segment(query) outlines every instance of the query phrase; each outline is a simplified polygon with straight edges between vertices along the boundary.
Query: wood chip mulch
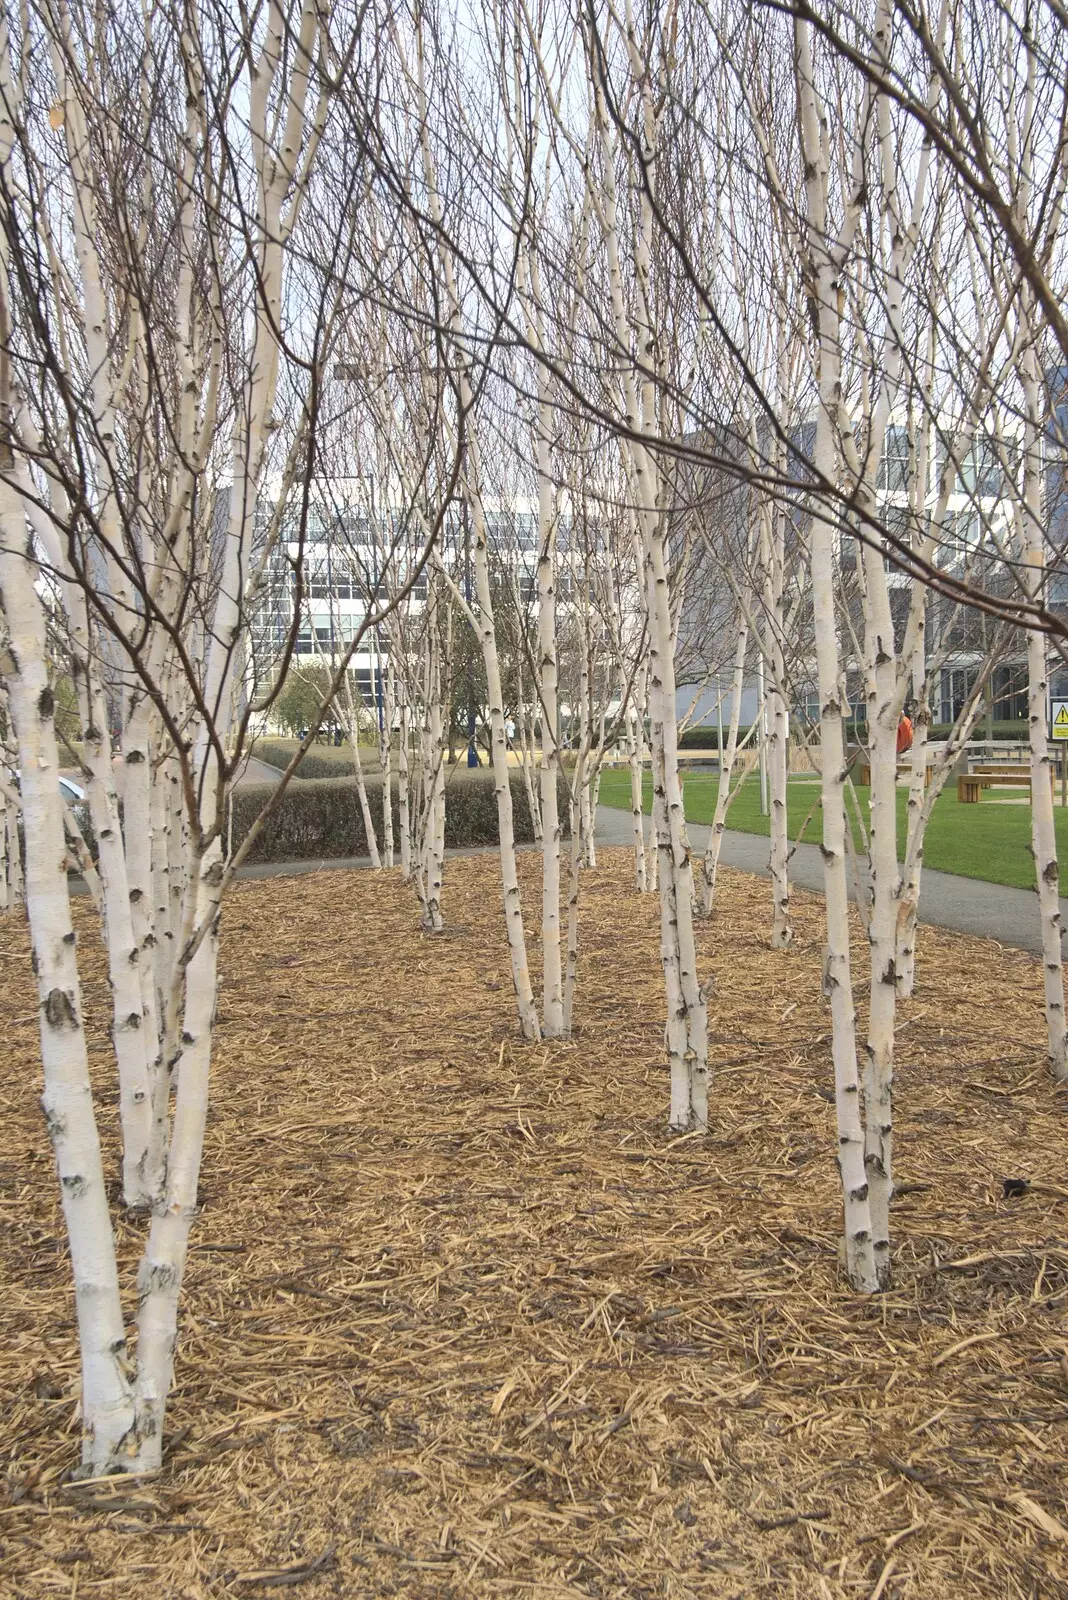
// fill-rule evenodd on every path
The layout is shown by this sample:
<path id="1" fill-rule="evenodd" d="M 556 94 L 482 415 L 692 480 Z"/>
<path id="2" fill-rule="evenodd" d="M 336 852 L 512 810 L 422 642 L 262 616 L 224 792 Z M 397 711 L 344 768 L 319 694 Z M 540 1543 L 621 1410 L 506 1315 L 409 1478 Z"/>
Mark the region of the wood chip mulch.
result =
<path id="1" fill-rule="evenodd" d="M 714 1126 L 708 1138 L 667 1136 L 656 902 L 631 891 L 627 853 L 612 851 L 584 878 L 578 1027 L 573 1042 L 524 1048 L 515 1032 L 494 860 L 449 862 L 445 937 L 422 936 L 412 895 L 395 874 L 342 873 L 241 883 L 226 907 L 217 1057 L 200 1217 L 191 1250 L 165 1471 L 155 1479 L 78 1485 L 66 1477 L 77 1458 L 78 1358 L 52 1161 L 37 1103 L 39 1067 L 24 925 L 0 922 L 0 1597 L 323 1597 L 805 1597 L 930 1600 L 1068 1596 L 1068 1193 L 1064 1104 L 1045 1075 L 1039 965 L 994 943 L 924 929 L 917 997 L 900 1009 L 893 1291 L 870 1301 L 841 1282 L 827 1009 L 820 997 L 821 902 L 798 895 L 794 949 L 768 950 L 768 885 L 725 871 L 716 919 L 700 931 L 704 976 L 713 971 Z M 106 1049 L 107 985 L 86 905 L 80 905 L 103 1135 L 115 1170 L 115 1095 Z M 120 1251 L 132 1299 L 139 1229 L 123 1222 Z M 530 923 L 538 925 L 538 861 L 520 862 Z"/>

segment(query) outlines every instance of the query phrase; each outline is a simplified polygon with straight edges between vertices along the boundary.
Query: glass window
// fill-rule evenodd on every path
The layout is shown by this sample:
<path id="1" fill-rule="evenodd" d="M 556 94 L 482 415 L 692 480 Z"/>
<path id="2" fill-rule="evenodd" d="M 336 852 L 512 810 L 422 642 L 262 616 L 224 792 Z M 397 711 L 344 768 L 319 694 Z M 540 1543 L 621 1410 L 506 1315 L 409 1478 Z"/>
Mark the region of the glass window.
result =
<path id="1" fill-rule="evenodd" d="M 930 452 L 931 460 L 931 490 L 936 496 L 940 492 L 948 454 L 945 438 L 939 433 L 935 432 L 932 439 Z"/>
<path id="2" fill-rule="evenodd" d="M 878 475 L 879 487 L 885 490 L 902 491 L 908 489 L 910 470 L 910 451 L 908 430 L 900 426 L 889 426 L 886 431 L 883 454 Z"/>
<path id="3" fill-rule="evenodd" d="M 894 505 L 888 505 L 882 508 L 882 518 L 887 531 L 891 538 L 906 544 L 911 543 L 911 520 L 909 511 L 907 507 Z"/>
<path id="4" fill-rule="evenodd" d="M 961 477 L 962 486 L 966 491 L 983 496 L 992 496 L 1000 493 L 1002 476 L 1000 463 L 995 443 L 984 438 L 976 437 L 962 466 Z"/>
<path id="5" fill-rule="evenodd" d="M 954 528 L 954 538 L 956 543 L 962 550 L 971 548 L 978 542 L 979 534 L 979 518 L 976 512 L 969 507 L 956 512 Z"/>
<path id="6" fill-rule="evenodd" d="M 519 550 L 531 550 L 537 547 L 537 522 L 534 516 L 527 514 L 523 514 L 516 517 L 517 542 Z"/>

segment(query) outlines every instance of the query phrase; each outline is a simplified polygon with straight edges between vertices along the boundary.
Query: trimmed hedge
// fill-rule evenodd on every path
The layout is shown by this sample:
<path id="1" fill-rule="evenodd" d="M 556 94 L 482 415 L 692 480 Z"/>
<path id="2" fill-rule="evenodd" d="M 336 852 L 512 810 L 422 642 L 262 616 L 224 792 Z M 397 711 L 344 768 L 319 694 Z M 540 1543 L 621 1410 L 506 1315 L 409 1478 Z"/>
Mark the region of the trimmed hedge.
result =
<path id="1" fill-rule="evenodd" d="M 246 858 L 249 863 L 315 859 L 327 860 L 368 855 L 367 842 L 355 779 L 334 778 L 301 784 L 291 783 Z M 487 770 L 459 770 L 446 780 L 446 847 L 457 848 L 498 843 L 497 811 L 492 774 Z M 270 784 L 239 785 L 233 792 L 233 848 L 237 848 L 273 792 Z M 511 778 L 516 843 L 530 843 L 535 836 L 521 772 L 513 771 Z M 379 825 L 382 811 L 382 778 L 375 774 L 365 780 L 372 816 Z M 563 779 L 560 784 L 561 817 L 566 834 L 567 786 Z M 397 827 L 397 789 L 393 784 L 394 823 Z"/>
<path id="2" fill-rule="evenodd" d="M 1028 742 L 1028 724 L 1024 721 L 994 722 L 992 731 L 994 742 Z M 867 722 L 851 722 L 845 725 L 847 742 L 862 745 L 867 745 L 868 731 Z M 928 728 L 927 736 L 929 740 L 940 743 L 945 742 L 953 732 L 953 724 L 932 723 Z M 981 718 L 971 731 L 970 740 L 976 742 L 986 742 L 986 720 Z"/>
<path id="3" fill-rule="evenodd" d="M 681 749 L 718 750 L 718 727 L 705 724 L 695 727 L 689 727 L 679 737 L 677 746 Z M 740 742 L 748 731 L 748 725 L 739 727 L 738 734 Z M 729 734 L 729 725 L 725 720 L 724 729 L 725 742 Z"/>
<path id="4" fill-rule="evenodd" d="M 354 761 L 339 748 L 335 754 L 331 746 L 329 754 L 317 754 L 313 746 L 305 756 L 296 774 L 297 779 L 338 779 L 355 776 Z M 289 765 L 297 747 L 296 743 L 289 747 L 280 744 L 256 742 L 252 752 L 257 759 L 282 771 Z M 378 764 L 377 751 L 373 758 L 376 768 Z M 369 763 L 364 759 L 363 764 L 366 770 Z"/>
<path id="5" fill-rule="evenodd" d="M 992 734 L 995 741 L 1007 742 L 1014 741 L 1027 743 L 1029 739 L 1029 730 L 1026 720 L 993 723 Z M 953 730 L 952 724 L 932 724 L 928 730 L 928 737 L 940 742 L 948 739 Z M 972 741 L 985 741 L 987 723 L 982 715 L 973 728 L 970 737 Z"/>
<path id="6" fill-rule="evenodd" d="M 680 736 L 678 741 L 680 750 L 691 749 L 718 750 L 718 728 L 705 726 L 687 728 Z M 1006 721 L 993 723 L 993 737 L 995 741 L 1028 741 L 1028 729 L 1026 721 Z M 865 744 L 867 737 L 867 724 L 863 721 L 851 721 L 845 724 L 845 736 L 850 743 Z M 941 742 L 948 738 L 953 729 L 951 724 L 931 724 L 928 730 L 928 738 Z M 984 718 L 979 720 L 971 734 L 972 740 L 984 740 L 986 725 Z M 740 726 L 738 736 L 740 742 L 748 732 L 748 726 Z M 728 730 L 725 724 L 724 737 L 726 742 Z"/>

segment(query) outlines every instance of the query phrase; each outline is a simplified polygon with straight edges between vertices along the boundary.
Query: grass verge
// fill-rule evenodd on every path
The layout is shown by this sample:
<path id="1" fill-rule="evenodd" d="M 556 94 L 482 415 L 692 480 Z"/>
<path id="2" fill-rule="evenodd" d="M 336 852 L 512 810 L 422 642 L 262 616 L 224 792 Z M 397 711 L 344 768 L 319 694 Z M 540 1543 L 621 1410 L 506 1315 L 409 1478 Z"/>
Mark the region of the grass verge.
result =
<path id="1" fill-rule="evenodd" d="M 923 863 L 929 868 L 1026 890 L 1034 886 L 1034 867 L 1030 848 L 1031 806 L 986 798 L 978 804 L 960 805 L 954 788 L 948 788 L 938 799 L 927 830 Z M 818 780 L 799 778 L 790 780 L 788 792 L 788 824 L 791 839 L 796 840 L 811 809 L 804 837 L 809 842 L 820 841 L 820 817 Z M 695 773 L 683 776 L 686 820 L 705 825 L 712 823 L 718 783 L 716 774 Z M 746 779 L 728 813 L 727 826 L 732 830 L 769 835 L 769 820 L 760 813 L 758 779 Z M 629 774 L 622 771 L 606 771 L 599 796 L 604 804 L 625 808 L 630 806 Z M 1059 855 L 1063 858 L 1068 849 L 1068 808 L 1054 810 Z M 898 788 L 898 854 L 904 853 L 907 791 Z M 866 819 L 870 790 L 858 787 L 857 794 Z M 645 810 L 651 811 L 651 779 L 645 778 Z M 854 834 L 860 846 L 859 829 Z"/>

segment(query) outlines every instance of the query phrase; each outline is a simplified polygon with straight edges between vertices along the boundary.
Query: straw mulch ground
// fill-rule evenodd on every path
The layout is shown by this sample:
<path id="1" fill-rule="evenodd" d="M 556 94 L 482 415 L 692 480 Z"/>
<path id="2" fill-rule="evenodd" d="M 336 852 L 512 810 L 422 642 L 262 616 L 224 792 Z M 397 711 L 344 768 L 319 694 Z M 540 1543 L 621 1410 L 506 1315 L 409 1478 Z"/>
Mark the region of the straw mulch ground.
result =
<path id="1" fill-rule="evenodd" d="M 700 933 L 705 969 L 717 976 L 710 1025 L 718 1068 L 709 1138 L 668 1139 L 655 901 L 629 891 L 627 856 L 617 851 L 585 879 L 579 1032 L 568 1046 L 522 1048 L 514 1030 L 494 863 L 484 857 L 449 864 L 446 937 L 422 937 L 409 890 L 363 873 L 242 884 L 226 909 L 217 1071 L 165 1470 L 158 1480 L 81 1488 L 63 1481 L 75 1459 L 77 1372 L 70 1299 L 49 1153 L 35 1102 L 38 1067 L 23 934 L 8 920 L 0 931 L 2 1194 L 0 1594 L 7 1597 L 405 1596 L 772 1597 L 1048 1597 L 1068 1594 L 1066 1112 L 1044 1075 L 1038 965 L 995 944 L 925 931 L 920 991 L 900 1019 L 895 1289 L 877 1301 L 855 1298 L 840 1281 L 826 1010 L 820 998 L 820 902 L 799 897 L 795 950 L 767 950 L 767 885 L 725 872 L 717 921 Z M 101 1120 L 114 1158 L 113 1090 L 99 1047 Z M 92 961 L 87 1001 L 101 1030 L 107 1004 L 99 961 Z M 536 907 L 536 859 L 522 860 L 528 907 Z M 1006 1199 L 1004 1179 L 1030 1179 L 1026 1193 Z M 134 1263 L 134 1229 L 123 1233 L 124 1266 Z"/>

